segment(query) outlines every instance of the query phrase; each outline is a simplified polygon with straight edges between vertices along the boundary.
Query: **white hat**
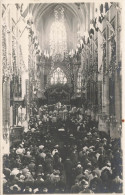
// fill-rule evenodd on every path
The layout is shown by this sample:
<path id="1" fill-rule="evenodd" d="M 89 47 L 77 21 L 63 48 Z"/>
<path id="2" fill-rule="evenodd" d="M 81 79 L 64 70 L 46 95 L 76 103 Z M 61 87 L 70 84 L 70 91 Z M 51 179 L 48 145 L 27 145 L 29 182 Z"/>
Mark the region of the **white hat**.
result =
<path id="1" fill-rule="evenodd" d="M 81 164 L 78 164 L 77 167 L 81 168 L 82 167 Z"/>
<path id="2" fill-rule="evenodd" d="M 20 175 L 20 179 L 23 179 L 24 181 L 25 177 L 24 175 Z"/>
<path id="3" fill-rule="evenodd" d="M 93 135 L 90 133 L 90 132 L 86 134 L 88 135 Z"/>
<path id="4" fill-rule="evenodd" d="M 12 191 L 15 186 L 19 192 L 21 189 L 17 184 L 15 184 L 9 188 L 11 189 Z"/>
<path id="5" fill-rule="evenodd" d="M 32 191 L 35 193 L 39 191 L 40 190 L 37 188 Z"/>
<path id="6" fill-rule="evenodd" d="M 19 148 L 16 150 L 16 154 L 22 154 L 24 150 L 21 148 Z"/>
<path id="7" fill-rule="evenodd" d="M 101 170 L 101 172 L 107 169 L 112 175 L 112 171 L 110 167 L 105 166 L 105 168 L 104 166 Z"/>
<path id="8" fill-rule="evenodd" d="M 32 127 L 31 132 L 33 132 L 37 129 L 33 128 Z"/>
<path id="9" fill-rule="evenodd" d="M 49 189 L 45 188 L 44 187 L 43 192 L 48 192 L 48 190 Z"/>
<path id="10" fill-rule="evenodd" d="M 40 145 L 39 148 L 39 149 L 43 149 L 44 147 L 44 145 Z"/>
<path id="11" fill-rule="evenodd" d="M 4 177 L 3 179 L 3 184 L 6 184 L 7 182 L 7 181 Z"/>
<path id="12" fill-rule="evenodd" d="M 20 173 L 20 171 L 16 168 L 15 168 L 11 171 L 10 175 L 16 175 Z"/>
<path id="13" fill-rule="evenodd" d="M 40 181 L 44 182 L 44 179 L 42 178 L 41 177 Z"/>

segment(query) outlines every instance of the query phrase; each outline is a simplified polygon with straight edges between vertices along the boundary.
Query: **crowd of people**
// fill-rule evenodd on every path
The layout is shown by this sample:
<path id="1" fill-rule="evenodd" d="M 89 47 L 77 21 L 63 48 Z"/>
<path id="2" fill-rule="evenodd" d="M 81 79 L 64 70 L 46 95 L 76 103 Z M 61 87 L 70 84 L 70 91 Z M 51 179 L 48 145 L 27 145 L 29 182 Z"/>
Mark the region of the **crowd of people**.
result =
<path id="1" fill-rule="evenodd" d="M 98 130 L 98 122 L 90 117 L 84 110 L 83 107 L 79 108 L 63 105 L 59 103 L 55 106 L 41 106 L 39 109 L 35 106 L 30 117 L 27 131 L 23 131 L 22 139 L 17 143 L 12 143 L 10 150 L 10 154 L 3 156 L 3 193 L 19 194 L 60 193 L 121 193 L 122 191 L 123 178 L 122 171 L 122 153 L 120 139 L 113 139 L 108 135 L 104 133 L 100 133 Z"/>

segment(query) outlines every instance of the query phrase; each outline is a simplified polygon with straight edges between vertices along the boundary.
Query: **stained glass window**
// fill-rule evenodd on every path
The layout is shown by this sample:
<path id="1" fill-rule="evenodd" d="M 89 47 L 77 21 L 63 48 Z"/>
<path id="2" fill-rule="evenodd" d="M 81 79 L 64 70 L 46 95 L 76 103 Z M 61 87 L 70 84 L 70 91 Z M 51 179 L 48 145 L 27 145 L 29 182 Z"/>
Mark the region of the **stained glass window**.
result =
<path id="1" fill-rule="evenodd" d="M 51 78 L 50 80 L 51 84 L 55 84 L 59 83 L 66 84 L 67 83 L 67 79 L 65 73 L 64 75 L 63 69 L 62 71 L 59 67 L 52 73 Z"/>
<path id="2" fill-rule="evenodd" d="M 57 8 L 59 9 L 54 10 L 55 16 L 55 20 L 52 24 L 50 30 L 50 53 L 52 56 L 54 61 L 56 61 L 57 57 L 61 62 L 63 60 L 64 56 L 64 52 L 68 51 L 67 50 L 67 37 L 65 24 L 64 19 L 64 9 L 61 7 Z"/>

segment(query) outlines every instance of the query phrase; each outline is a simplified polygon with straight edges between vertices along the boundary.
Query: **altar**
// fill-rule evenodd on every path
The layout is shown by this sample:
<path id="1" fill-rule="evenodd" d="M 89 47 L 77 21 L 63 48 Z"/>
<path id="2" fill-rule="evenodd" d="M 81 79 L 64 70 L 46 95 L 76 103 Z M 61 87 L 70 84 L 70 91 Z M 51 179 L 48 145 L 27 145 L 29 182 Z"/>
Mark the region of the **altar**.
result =
<path id="1" fill-rule="evenodd" d="M 61 102 L 61 104 L 65 104 L 66 105 L 70 104 L 70 91 L 68 86 L 64 85 L 57 85 L 59 84 L 55 85 L 51 87 L 46 91 L 46 95 L 48 103 L 48 104 L 52 105 L 50 104 L 56 104 L 57 102 Z"/>

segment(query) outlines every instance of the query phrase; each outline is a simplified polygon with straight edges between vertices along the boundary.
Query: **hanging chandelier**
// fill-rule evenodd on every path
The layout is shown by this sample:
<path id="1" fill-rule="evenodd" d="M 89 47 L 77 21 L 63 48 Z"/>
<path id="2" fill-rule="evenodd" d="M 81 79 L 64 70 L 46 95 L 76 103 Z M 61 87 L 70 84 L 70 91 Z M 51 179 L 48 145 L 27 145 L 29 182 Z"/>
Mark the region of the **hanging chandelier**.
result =
<path id="1" fill-rule="evenodd" d="M 50 30 L 50 54 L 52 57 L 53 61 L 63 61 L 65 54 L 67 51 L 67 37 L 65 25 L 64 16 L 64 8 L 60 6 L 59 8 L 58 6 L 58 8 L 54 10 L 54 14 L 55 20 L 52 24 Z"/>

